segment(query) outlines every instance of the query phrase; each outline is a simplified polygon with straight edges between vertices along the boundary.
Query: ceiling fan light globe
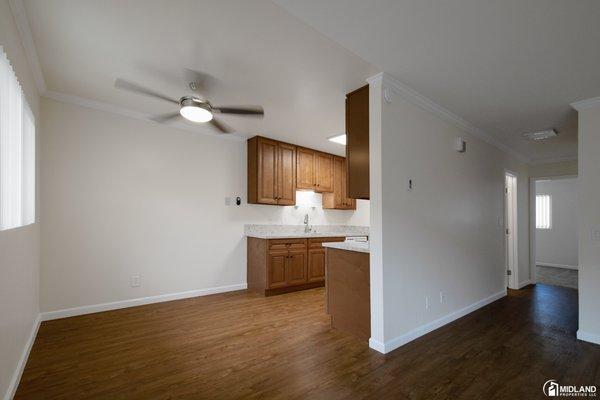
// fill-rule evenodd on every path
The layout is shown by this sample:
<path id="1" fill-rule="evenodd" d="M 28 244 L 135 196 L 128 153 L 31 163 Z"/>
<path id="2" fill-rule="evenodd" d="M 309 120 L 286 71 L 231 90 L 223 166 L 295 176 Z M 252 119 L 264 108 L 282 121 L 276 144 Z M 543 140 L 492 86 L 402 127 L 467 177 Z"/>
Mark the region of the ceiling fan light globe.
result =
<path id="1" fill-rule="evenodd" d="M 208 110 L 199 106 L 193 105 L 185 105 L 181 107 L 180 112 L 181 116 L 190 121 L 198 123 L 209 122 L 213 117 L 212 113 Z"/>

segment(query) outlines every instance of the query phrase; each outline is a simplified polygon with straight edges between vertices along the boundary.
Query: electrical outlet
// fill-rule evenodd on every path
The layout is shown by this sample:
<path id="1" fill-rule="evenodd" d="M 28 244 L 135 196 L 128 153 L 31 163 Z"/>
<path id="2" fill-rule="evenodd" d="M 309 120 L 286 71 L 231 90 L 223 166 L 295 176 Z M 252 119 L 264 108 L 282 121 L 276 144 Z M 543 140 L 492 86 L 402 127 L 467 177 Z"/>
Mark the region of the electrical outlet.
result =
<path id="1" fill-rule="evenodd" d="M 445 296 L 444 292 L 440 291 L 439 295 L 440 299 L 440 303 L 443 304 L 445 303 Z"/>
<path id="2" fill-rule="evenodd" d="M 224 200 L 225 206 L 230 206 L 231 204 L 231 197 L 225 197 L 225 202 Z"/>
<path id="3" fill-rule="evenodd" d="M 425 307 L 428 311 L 429 307 L 429 297 L 427 296 L 425 296 Z"/>
<path id="4" fill-rule="evenodd" d="M 132 275 L 130 279 L 130 286 L 133 287 L 140 287 L 141 285 L 141 278 L 139 274 L 135 275 Z"/>
<path id="5" fill-rule="evenodd" d="M 592 240 L 595 241 L 600 241 L 600 229 L 593 229 L 592 232 Z"/>

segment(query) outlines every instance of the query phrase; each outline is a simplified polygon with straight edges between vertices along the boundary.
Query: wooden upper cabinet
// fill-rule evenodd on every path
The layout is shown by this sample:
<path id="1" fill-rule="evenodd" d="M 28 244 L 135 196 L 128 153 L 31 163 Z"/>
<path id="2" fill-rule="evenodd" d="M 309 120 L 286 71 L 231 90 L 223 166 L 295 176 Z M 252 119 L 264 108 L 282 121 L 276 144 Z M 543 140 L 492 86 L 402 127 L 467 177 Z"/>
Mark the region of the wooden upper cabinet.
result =
<path id="1" fill-rule="evenodd" d="M 294 205 L 296 188 L 296 146 L 256 136 L 248 140 L 248 202 L 255 204 Z"/>
<path id="2" fill-rule="evenodd" d="M 315 152 L 315 191 L 320 192 L 333 192 L 333 155 L 319 152 Z"/>
<path id="3" fill-rule="evenodd" d="M 312 190 L 323 193 L 333 191 L 333 178 L 332 174 L 333 166 L 333 155 L 305 148 L 298 148 L 297 153 L 297 181 L 296 185 L 299 190 Z"/>
<path id="4" fill-rule="evenodd" d="M 315 186 L 315 151 L 313 150 L 299 147 L 297 150 L 297 185 L 296 183 L 297 189 L 314 190 Z"/>
<path id="5" fill-rule="evenodd" d="M 328 209 L 333 209 L 356 210 L 356 203 L 355 199 L 349 198 L 347 194 L 347 185 L 346 187 L 347 176 L 346 159 L 336 156 L 333 160 L 333 192 L 324 194 L 323 197 L 323 208 Z"/>
<path id="6" fill-rule="evenodd" d="M 277 204 L 282 205 L 295 205 L 296 199 L 296 147 L 294 146 L 283 143 L 278 143 L 278 150 L 277 175 L 278 182 L 277 185 Z"/>
<path id="7" fill-rule="evenodd" d="M 367 85 L 346 95 L 346 132 L 347 136 L 346 153 L 347 167 L 348 171 L 347 186 L 348 196 L 352 198 L 363 199 L 369 199 L 370 194 L 369 189 L 369 86 Z"/>

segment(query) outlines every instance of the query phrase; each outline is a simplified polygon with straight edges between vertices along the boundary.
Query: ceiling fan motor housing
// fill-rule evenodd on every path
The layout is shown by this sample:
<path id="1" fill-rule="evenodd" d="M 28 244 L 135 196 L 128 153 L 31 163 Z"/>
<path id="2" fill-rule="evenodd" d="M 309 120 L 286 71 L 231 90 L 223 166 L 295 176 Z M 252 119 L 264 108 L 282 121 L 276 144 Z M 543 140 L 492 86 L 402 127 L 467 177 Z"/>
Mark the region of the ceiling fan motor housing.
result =
<path id="1" fill-rule="evenodd" d="M 185 118 L 193 122 L 208 122 L 213 118 L 212 113 L 212 108 L 209 102 L 192 96 L 185 96 L 180 99 L 180 114 Z"/>
<path id="2" fill-rule="evenodd" d="M 181 107 L 187 106 L 198 107 L 206 109 L 208 111 L 212 112 L 212 108 L 209 102 L 193 96 L 185 96 L 180 99 L 180 103 Z"/>

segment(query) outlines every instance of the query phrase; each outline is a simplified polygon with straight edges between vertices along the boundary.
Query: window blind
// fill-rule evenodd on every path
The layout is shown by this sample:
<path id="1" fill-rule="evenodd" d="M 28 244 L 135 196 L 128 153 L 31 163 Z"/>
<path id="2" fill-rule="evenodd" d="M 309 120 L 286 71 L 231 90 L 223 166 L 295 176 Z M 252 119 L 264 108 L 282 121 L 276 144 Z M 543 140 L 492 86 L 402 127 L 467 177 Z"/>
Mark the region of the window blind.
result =
<path id="1" fill-rule="evenodd" d="M 10 229 L 35 222 L 35 122 L 33 114 L 26 101 L 15 73 L 2 47 L 0 47 L 0 230 Z"/>
<path id="2" fill-rule="evenodd" d="M 536 229 L 551 229 L 552 224 L 551 203 L 551 196 L 546 194 L 541 195 L 536 195 Z"/>

